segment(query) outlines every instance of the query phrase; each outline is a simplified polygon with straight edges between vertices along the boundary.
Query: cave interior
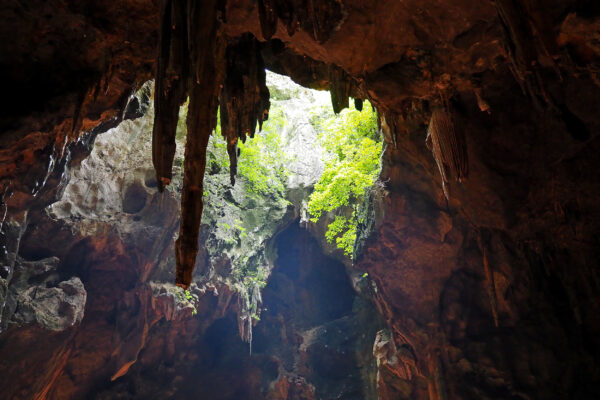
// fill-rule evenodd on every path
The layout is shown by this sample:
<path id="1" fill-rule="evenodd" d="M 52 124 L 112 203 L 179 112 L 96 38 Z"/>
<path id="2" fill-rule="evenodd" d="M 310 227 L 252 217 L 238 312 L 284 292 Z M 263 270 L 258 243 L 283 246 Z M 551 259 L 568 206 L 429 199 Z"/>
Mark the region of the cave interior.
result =
<path id="1" fill-rule="evenodd" d="M 405 399 L 428 400 L 463 399 L 600 399 L 600 138 L 600 3 L 595 0 L 381 0 L 168 0 L 136 1 L 13 0 L 0 3 L 0 75 L 4 81 L 0 126 L 0 399 Z M 368 101 L 376 108 L 384 147 L 380 174 L 381 188 L 365 201 L 352 262 L 344 261 L 317 239 L 320 227 L 307 228 L 296 210 L 278 216 L 286 223 L 256 245 L 274 265 L 265 287 L 249 296 L 263 311 L 254 320 L 227 276 L 226 261 L 208 262 L 215 250 L 203 213 L 207 149 L 220 110 L 221 133 L 227 144 L 230 184 L 236 186 L 240 142 L 251 139 L 268 119 L 271 102 L 265 69 L 288 77 L 306 88 L 329 91 L 334 112 Z M 153 168 L 141 170 L 124 149 L 147 146 Z M 189 99 L 184 148 L 175 144 L 180 108 Z M 78 193 L 75 178 L 95 176 L 106 185 L 84 183 L 87 192 Z M 101 141 L 117 128 L 121 147 Z M 152 135 L 145 140 L 134 135 L 142 123 Z M 106 214 L 81 211 L 91 201 Z M 191 308 L 177 286 L 195 295 Z M 113 197 L 123 204 L 117 212 L 109 208 Z M 154 85 L 152 99 L 144 88 L 151 79 Z M 106 164 L 93 154 L 103 149 Z"/>

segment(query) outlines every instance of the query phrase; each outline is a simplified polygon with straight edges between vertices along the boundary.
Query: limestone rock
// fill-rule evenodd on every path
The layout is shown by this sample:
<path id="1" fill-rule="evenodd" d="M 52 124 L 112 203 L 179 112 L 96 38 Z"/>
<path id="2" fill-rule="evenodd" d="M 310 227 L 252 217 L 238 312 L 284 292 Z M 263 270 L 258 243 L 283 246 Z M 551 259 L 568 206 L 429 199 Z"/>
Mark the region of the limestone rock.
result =
<path id="1" fill-rule="evenodd" d="M 61 282 L 57 272 L 59 260 L 55 258 L 51 258 L 35 262 L 19 262 L 9 289 L 9 293 L 3 316 L 8 325 L 20 325 L 32 323 L 36 323 L 45 329 L 53 331 L 62 331 L 80 323 L 84 317 L 87 295 L 84 285 L 78 277 L 72 277 Z"/>

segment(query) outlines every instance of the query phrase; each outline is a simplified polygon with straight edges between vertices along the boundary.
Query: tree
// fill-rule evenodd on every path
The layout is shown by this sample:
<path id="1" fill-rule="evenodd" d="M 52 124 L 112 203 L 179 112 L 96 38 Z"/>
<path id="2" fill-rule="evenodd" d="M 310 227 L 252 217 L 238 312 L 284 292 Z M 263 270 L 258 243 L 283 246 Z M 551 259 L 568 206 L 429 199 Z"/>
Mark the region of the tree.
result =
<path id="1" fill-rule="evenodd" d="M 285 186 L 289 172 L 287 168 L 290 158 L 283 150 L 283 144 L 279 132 L 286 126 L 283 112 L 279 105 L 271 108 L 269 119 L 263 125 L 262 131 L 256 134 L 254 138 L 248 139 L 245 143 L 239 142 L 240 153 L 238 170 L 239 176 L 246 181 L 248 194 L 258 196 L 272 195 L 281 197 L 285 197 Z"/>
<path id="2" fill-rule="evenodd" d="M 335 242 L 338 248 L 343 249 L 347 256 L 352 257 L 358 219 L 357 207 L 362 201 L 366 190 L 374 184 L 380 171 L 380 160 L 382 149 L 381 138 L 377 128 L 377 115 L 369 102 L 365 102 L 362 113 L 353 108 L 345 110 L 333 118 L 315 121 L 316 126 L 321 132 L 319 137 L 326 152 L 325 167 L 322 175 L 309 199 L 308 208 L 312 221 L 317 222 L 324 213 L 332 212 L 336 215 L 326 231 L 326 239 L 331 243 Z"/>

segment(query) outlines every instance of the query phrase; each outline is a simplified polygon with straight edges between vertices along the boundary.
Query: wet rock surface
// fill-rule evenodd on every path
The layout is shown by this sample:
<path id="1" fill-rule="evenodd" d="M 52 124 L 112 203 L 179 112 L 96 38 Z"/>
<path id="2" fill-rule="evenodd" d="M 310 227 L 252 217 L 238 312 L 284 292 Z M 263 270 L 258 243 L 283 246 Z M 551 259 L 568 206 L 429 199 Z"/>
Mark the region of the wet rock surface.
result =
<path id="1" fill-rule="evenodd" d="M 383 162 L 384 195 L 374 199 L 367 223 L 371 235 L 363 235 L 357 269 L 368 272 L 372 293 L 391 333 L 378 339 L 379 391 L 380 398 L 433 399 L 599 398 L 598 356 L 599 352 L 598 201 L 598 82 L 599 49 L 596 42 L 600 11 L 595 1 L 522 2 L 499 0 L 482 4 L 469 1 L 365 1 L 316 2 L 325 8 L 323 14 L 279 7 L 281 2 L 228 1 L 222 27 L 224 36 L 235 38 L 250 31 L 263 42 L 261 49 L 266 66 L 313 88 L 334 88 L 336 106 L 343 105 L 348 95 L 369 99 L 378 107 L 387 146 Z M 0 281 L 3 300 L 20 256 L 35 255 L 35 261 L 56 255 L 69 273 L 60 282 L 79 275 L 87 293 L 85 316 L 79 329 L 94 334 L 70 337 L 72 329 L 52 334 L 31 323 L 26 331 L 5 331 L 0 338 L 4 375 L 7 398 L 28 398 L 33 393 L 50 398 L 80 398 L 130 362 L 134 369 L 146 365 L 147 375 L 135 374 L 120 388 L 127 399 L 131 388 L 142 398 L 184 396 L 190 389 L 171 363 L 159 361 L 176 357 L 193 366 L 187 351 L 197 341 L 168 339 L 202 321 L 212 321 L 231 297 L 221 288 L 209 288 L 206 307 L 198 310 L 201 320 L 172 318 L 192 311 L 173 314 L 175 295 L 163 293 L 161 302 L 153 302 L 145 283 L 156 256 L 123 243 L 102 223 L 84 224 L 94 239 L 74 239 L 70 226 L 52 225 L 37 213 L 61 191 L 68 150 L 96 127 L 117 120 L 135 86 L 149 78 L 156 53 L 159 4 L 122 1 L 108 5 L 95 1 L 82 6 L 68 2 L 8 2 L 2 5 L 2 75 L 10 85 L 5 93 L 11 106 L 3 109 L 0 160 L 3 262 Z M 461 184 L 449 179 L 447 200 L 442 186 L 443 173 L 425 142 L 432 111 L 442 105 L 443 98 L 453 107 L 454 128 L 464 130 L 470 177 Z M 282 378 L 272 387 L 275 398 L 310 398 L 315 393 L 306 379 Z M 138 189 L 131 189 L 125 208 L 135 218 L 177 220 L 177 206 L 145 215 Z M 136 329 L 120 318 L 118 336 L 113 335 L 117 311 L 145 316 L 136 320 Z M 257 369 L 245 370 L 241 386 L 261 387 Z M 150 326 L 156 327 L 156 342 L 141 352 L 138 348 Z M 139 176 L 146 188 L 155 188 L 159 183 L 145 172 Z M 235 326 L 236 316 L 229 316 L 229 324 L 213 331 L 215 337 Z M 163 202 L 149 189 L 145 202 Z M 122 355 L 107 355 L 105 349 L 123 348 Z M 132 345 L 130 350 L 119 346 L 124 337 Z M 157 315 L 169 315 L 170 324 L 164 324 Z M 102 395 L 117 399 L 116 389 Z M 332 17 L 320 26 L 323 16 Z"/>

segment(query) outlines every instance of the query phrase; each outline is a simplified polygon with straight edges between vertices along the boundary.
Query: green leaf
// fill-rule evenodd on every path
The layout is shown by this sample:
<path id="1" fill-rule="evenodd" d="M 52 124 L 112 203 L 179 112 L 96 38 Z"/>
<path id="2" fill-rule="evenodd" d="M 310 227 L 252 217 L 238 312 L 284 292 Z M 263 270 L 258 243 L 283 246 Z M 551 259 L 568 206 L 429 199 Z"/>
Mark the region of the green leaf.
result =
<path id="1" fill-rule="evenodd" d="M 325 167 L 324 171 L 309 199 L 308 210 L 311 216 L 311 221 L 315 222 L 319 220 L 324 213 L 332 212 L 339 214 L 345 209 L 362 202 L 366 190 L 374 184 L 380 172 L 380 161 L 382 150 L 381 138 L 377 128 L 377 116 L 370 102 L 366 102 L 362 112 L 352 109 L 346 109 L 337 116 L 324 120 L 316 117 L 311 120 L 316 129 L 321 131 L 319 138 L 326 152 Z M 347 256 L 352 257 L 353 246 L 356 239 L 357 216 L 354 211 L 350 218 L 337 215 L 329 225 L 326 234 L 326 239 L 331 243 L 335 242 L 337 247 L 343 250 Z"/>

